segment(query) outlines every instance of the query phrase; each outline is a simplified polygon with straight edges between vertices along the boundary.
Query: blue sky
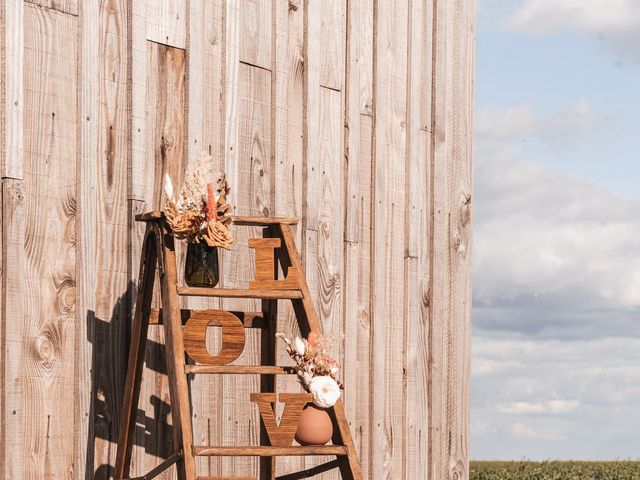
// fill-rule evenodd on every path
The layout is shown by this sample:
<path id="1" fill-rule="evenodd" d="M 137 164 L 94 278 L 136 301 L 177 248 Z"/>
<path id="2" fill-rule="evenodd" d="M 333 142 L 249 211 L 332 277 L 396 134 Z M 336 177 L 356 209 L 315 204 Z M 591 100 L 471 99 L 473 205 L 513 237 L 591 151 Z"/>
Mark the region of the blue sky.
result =
<path id="1" fill-rule="evenodd" d="M 472 394 L 471 459 L 594 459 L 639 458 L 640 427 L 640 0 L 478 0 L 474 245 L 473 379 Z"/>

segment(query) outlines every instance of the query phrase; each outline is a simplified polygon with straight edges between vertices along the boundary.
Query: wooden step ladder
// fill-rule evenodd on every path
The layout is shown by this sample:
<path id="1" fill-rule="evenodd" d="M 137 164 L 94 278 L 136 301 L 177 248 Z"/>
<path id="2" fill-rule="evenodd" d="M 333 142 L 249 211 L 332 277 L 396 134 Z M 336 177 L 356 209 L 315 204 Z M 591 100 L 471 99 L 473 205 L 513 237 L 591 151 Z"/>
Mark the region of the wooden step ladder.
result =
<path id="1" fill-rule="evenodd" d="M 290 227 L 298 221 L 290 218 L 233 217 L 233 225 L 262 227 L 263 237 L 249 240 L 249 246 L 256 249 L 256 279 L 245 289 L 197 288 L 178 286 L 174 237 L 161 212 L 151 212 L 136 216 L 137 221 L 146 222 L 132 331 L 124 398 L 121 412 L 115 473 L 115 480 L 151 480 L 175 463 L 179 480 L 249 480 L 253 477 L 209 477 L 196 475 L 195 456 L 260 456 L 260 480 L 276 479 L 274 456 L 336 455 L 335 460 L 307 470 L 276 477 L 281 480 L 306 478 L 333 468 L 339 468 L 342 478 L 349 480 L 363 480 L 361 470 L 341 400 L 328 410 L 334 426 L 332 444 L 320 446 L 291 446 L 297 420 L 305 403 L 310 401 L 310 393 L 280 394 L 279 400 L 286 402 L 280 425 L 276 424 L 272 405 L 277 398 L 274 392 L 274 375 L 296 374 L 293 367 L 275 365 L 276 340 L 275 336 L 277 299 L 290 299 L 302 334 L 305 338 L 311 332 L 322 333 Z M 251 401 L 257 403 L 261 416 L 260 446 L 202 446 L 193 444 L 188 376 L 195 374 L 261 374 L 260 393 L 251 394 Z M 163 323 L 173 426 L 174 453 L 142 477 L 130 477 L 130 465 L 137 408 L 141 385 L 148 329 L 149 325 Z M 227 312 L 220 310 L 184 310 L 180 308 L 179 296 L 196 296 L 262 299 L 262 312 L 252 313 Z M 261 365 L 229 365 L 243 352 L 245 328 L 262 328 Z M 210 355 L 205 346 L 206 330 L 209 325 L 222 325 L 222 347 L 218 355 Z M 156 270 L 159 269 L 161 309 L 151 309 Z M 286 277 L 278 280 L 278 264 Z M 186 353 L 194 361 L 187 363 Z"/>

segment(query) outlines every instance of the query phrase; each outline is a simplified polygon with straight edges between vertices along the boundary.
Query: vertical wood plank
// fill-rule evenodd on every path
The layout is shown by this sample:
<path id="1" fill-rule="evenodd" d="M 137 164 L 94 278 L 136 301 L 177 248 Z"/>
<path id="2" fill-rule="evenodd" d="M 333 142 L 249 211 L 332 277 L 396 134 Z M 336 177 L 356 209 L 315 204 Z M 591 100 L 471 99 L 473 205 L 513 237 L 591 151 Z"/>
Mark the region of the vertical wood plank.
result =
<path id="1" fill-rule="evenodd" d="M 333 353 L 342 364 L 344 348 L 343 288 L 344 274 L 344 199 L 345 189 L 344 166 L 344 100 L 343 89 L 345 70 L 346 3 L 339 1 L 307 2 L 305 6 L 305 43 L 304 58 L 306 67 L 305 88 L 306 107 L 305 116 L 305 209 L 303 215 L 303 225 L 305 232 L 304 260 L 307 279 L 324 333 L 339 339 Z M 305 458 L 305 466 L 310 467 L 331 459 L 322 457 L 318 458 Z M 322 476 L 328 479 L 337 478 L 338 472 L 332 471 Z"/>
<path id="2" fill-rule="evenodd" d="M 406 168 L 407 174 L 405 181 L 407 191 L 405 214 L 406 229 L 405 246 L 406 253 L 405 266 L 406 284 L 405 321 L 407 333 L 405 337 L 406 375 L 405 398 L 406 419 L 404 442 L 404 469 L 406 478 L 427 478 L 429 422 L 428 409 L 424 407 L 428 402 L 428 387 L 430 379 L 428 372 L 429 271 L 428 266 L 428 253 L 432 245 L 425 241 L 429 236 L 429 207 L 428 198 L 431 137 L 424 127 L 424 111 L 430 112 L 430 105 L 426 108 L 423 102 L 430 102 L 432 85 L 431 68 L 432 57 L 431 44 L 433 20 L 431 3 L 411 0 L 408 28 L 408 34 L 407 133 Z"/>
<path id="3" fill-rule="evenodd" d="M 3 343 L 2 354 L 3 403 L 2 442 L 2 464 L 3 478 L 22 478 L 26 468 L 21 457 L 24 439 L 26 432 L 24 426 L 25 415 L 21 408 L 24 389 L 21 378 L 23 366 L 20 361 L 25 355 L 23 341 L 24 332 L 23 321 L 25 310 L 23 291 L 24 280 L 25 208 L 25 189 L 23 181 L 6 178 L 2 180 L 2 268 L 2 339 Z"/>
<path id="4" fill-rule="evenodd" d="M 5 469 L 8 478 L 42 478 L 65 477 L 73 468 L 73 450 L 68 445 L 74 434 L 75 418 L 72 406 L 74 401 L 75 288 L 76 154 L 78 144 L 76 132 L 77 119 L 76 102 L 77 21 L 75 17 L 26 5 L 24 9 L 24 168 L 25 182 L 5 183 L 3 209 L 9 207 L 4 227 L 3 249 L 5 258 L 4 317 L 7 324 L 6 341 L 11 350 L 5 370 L 7 387 L 5 407 L 12 417 L 5 443 Z M 10 297 L 12 308 L 6 307 Z"/>
<path id="5" fill-rule="evenodd" d="M 147 42 L 146 37 L 146 1 L 134 1 L 129 4 L 130 20 L 130 41 L 128 54 L 131 59 L 129 68 L 130 74 L 129 84 L 131 109 L 130 118 L 130 130 L 129 177 L 129 200 L 145 201 L 146 197 L 146 144 L 147 140 L 146 123 Z M 143 228 L 139 228 L 136 237 L 142 239 Z M 138 255 L 134 254 L 133 265 L 137 265 Z M 134 277 L 139 274 L 134 266 L 133 271 Z M 140 242 L 137 247 L 141 248 Z M 131 223 L 134 228 L 135 223 Z M 135 283 L 135 278 L 131 280 Z"/>
<path id="6" fill-rule="evenodd" d="M 236 185 L 234 199 L 239 215 L 269 216 L 272 210 L 271 177 L 273 173 L 271 141 L 271 71 L 239 63 L 237 115 L 239 120 L 238 135 L 237 167 L 229 169 L 237 173 L 237 177 L 231 177 L 232 184 Z M 260 379 L 253 376 L 223 376 L 223 392 L 225 401 L 222 408 L 222 440 L 225 445 L 255 445 L 259 443 L 260 418 L 257 410 L 248 403 L 250 393 L 260 391 Z M 224 254 L 223 286 L 228 287 L 246 285 L 254 276 L 253 253 L 248 247 L 248 239 L 261 236 L 262 232 L 258 228 L 236 227 L 234 231 L 235 242 L 232 251 Z M 258 459 L 246 457 L 222 459 L 222 475 L 258 475 Z M 247 332 L 245 350 L 237 363 L 260 364 L 260 343 L 259 332 Z M 260 301 L 229 299 L 222 302 L 225 309 L 247 309 L 251 311 L 261 311 Z"/>
<path id="7" fill-rule="evenodd" d="M 24 0 L 26 2 L 43 7 L 65 13 L 73 15 L 78 15 L 79 8 L 78 4 L 78 0 Z"/>
<path id="8" fill-rule="evenodd" d="M 303 168 L 303 72 L 304 2 L 299 0 L 294 2 L 273 2 L 274 14 L 274 96 L 272 101 L 273 115 L 272 139 L 274 158 L 274 193 L 275 215 L 300 218 L 302 214 L 303 202 L 302 174 Z M 291 336 L 300 334 L 291 301 L 279 302 L 277 331 L 285 332 Z M 288 472 L 300 471 L 304 464 L 301 457 L 277 457 L 276 462 L 276 469 L 279 475 Z M 299 392 L 300 386 L 296 378 L 285 375 L 276 377 L 276 390 L 280 392 Z M 282 344 L 277 344 L 277 362 L 281 365 L 289 362 L 289 357 Z M 294 226 L 292 230 L 298 247 L 302 245 L 301 226 Z"/>
<path id="9" fill-rule="evenodd" d="M 83 4 L 81 12 L 82 29 L 81 66 L 83 83 L 80 111 L 81 150 L 78 187 L 80 220 L 78 239 L 80 250 L 77 267 L 80 282 L 78 296 L 80 309 L 79 316 L 81 336 L 76 346 L 77 360 L 76 378 L 78 383 L 76 411 L 82 421 L 78 443 L 78 470 L 102 479 L 109 474 L 115 454 L 119 416 L 126 371 L 131 300 L 128 271 L 128 255 L 120 255 L 128 249 L 128 229 L 128 111 L 127 87 L 128 71 L 128 43 L 127 2 L 115 0 L 106 4 Z"/>
<path id="10" fill-rule="evenodd" d="M 187 79 L 188 129 L 188 164 L 192 164 L 204 150 L 212 156 L 213 171 L 224 171 L 224 100 L 223 96 L 225 9 L 224 3 L 214 0 L 191 0 L 189 4 L 189 14 L 187 20 L 187 42 L 186 46 L 188 74 Z M 191 378 L 192 406 L 192 419 L 194 443 L 200 445 L 209 445 L 220 444 L 219 432 L 220 414 L 218 403 L 213 400 L 222 397 L 222 381 L 214 376 L 206 375 L 196 375 Z M 196 457 L 196 467 L 199 475 L 217 476 L 220 459 L 213 457 Z M 183 300 L 184 306 L 188 308 L 220 308 L 221 299 L 191 297 Z M 185 243 L 177 240 L 178 266 L 178 278 L 182 277 L 182 267 L 185 257 Z M 219 330 L 211 328 L 208 332 L 207 343 L 210 351 L 216 351 Z M 231 202 L 236 192 L 232 192 Z"/>
<path id="11" fill-rule="evenodd" d="M 373 121 L 371 116 L 358 114 L 359 132 L 358 158 L 354 159 L 350 149 L 349 169 L 358 168 L 357 174 L 352 174 L 355 181 L 347 186 L 347 202 L 356 204 L 356 219 L 349 219 L 346 224 L 355 223 L 357 227 L 357 241 L 345 240 L 345 307 L 345 350 L 344 359 L 345 409 L 361 464 L 363 476 L 368 479 L 370 426 L 370 399 L 372 384 L 370 358 L 370 348 L 371 332 L 370 323 L 372 311 L 371 298 L 371 226 L 372 216 L 371 183 L 371 164 Z"/>
<path id="12" fill-rule="evenodd" d="M 77 293 L 78 305 L 77 312 L 78 324 L 77 328 L 75 382 L 77 386 L 75 398 L 75 414 L 78 421 L 74 443 L 74 459 L 78 477 L 90 475 L 95 471 L 95 454 L 97 444 L 104 441 L 95 439 L 93 385 L 92 363 L 95 342 L 96 266 L 97 236 L 92 232 L 96 225 L 96 185 L 99 181 L 95 165 L 99 153 L 98 142 L 100 119 L 100 104 L 99 95 L 101 82 L 99 78 L 100 58 L 100 39 L 104 37 L 100 33 L 100 9 L 98 3 L 81 4 L 79 13 L 80 29 L 80 78 L 81 82 L 79 114 L 80 122 L 80 152 L 77 168 L 78 182 L 77 186 L 78 208 L 76 276 L 78 280 Z M 105 461 L 101 458 L 97 463 Z"/>
<path id="13" fill-rule="evenodd" d="M 134 84 L 133 97 L 140 94 L 145 101 L 140 105 L 136 104 L 136 99 L 132 98 L 134 113 L 144 118 L 144 127 L 139 130 L 132 122 L 134 140 L 144 130 L 146 137 L 143 144 L 134 144 L 132 148 L 142 148 L 140 155 L 132 155 L 132 167 L 141 173 L 142 182 L 132 182 L 129 222 L 130 245 L 129 278 L 136 283 L 144 226 L 133 221 L 135 214 L 163 207 L 162 176 L 168 172 L 176 185 L 181 185 L 186 166 L 187 136 L 185 79 L 186 70 L 185 51 L 153 42 L 136 39 L 144 44 L 145 54 L 139 53 L 144 57 L 146 77 L 142 83 Z M 169 422 L 170 404 L 164 349 L 164 335 L 161 328 L 151 327 L 147 344 L 146 367 L 143 377 L 139 409 L 140 421 L 146 427 L 136 433 L 136 443 L 145 448 L 135 448 L 132 457 L 132 472 L 145 473 L 173 453 L 173 446 L 166 440 L 172 437 L 171 426 Z M 158 288 L 154 294 L 154 306 L 158 306 Z M 145 21 L 132 14 L 132 22 Z M 141 26 L 133 23 L 132 30 L 136 31 Z M 133 53 L 142 46 L 133 44 Z M 168 479 L 176 473 L 171 468 Z"/>
<path id="14" fill-rule="evenodd" d="M 24 102 L 23 93 L 23 66 L 24 60 L 23 4 L 23 0 L 8 0 L 0 3 L 0 31 L 2 35 L 2 43 L 0 47 L 0 60 L 2 67 L 0 82 L 0 98 L 2 109 L 0 116 L 0 171 L 3 178 L 23 179 L 23 106 Z"/>
<path id="15" fill-rule="evenodd" d="M 433 178 L 431 191 L 432 205 L 433 246 L 430 263 L 431 274 L 430 363 L 432 368 L 430 423 L 438 427 L 433 433 L 429 465 L 432 477 L 457 476 L 464 478 L 468 475 L 468 422 L 471 289 L 470 285 L 471 167 L 472 107 L 474 47 L 473 5 L 452 0 L 438 5 L 435 12 L 434 49 L 433 121 L 432 152 Z"/>
<path id="16" fill-rule="evenodd" d="M 138 0 L 146 3 L 146 39 L 158 43 L 177 48 L 184 49 L 186 44 L 186 10 L 187 0 Z"/>
<path id="17" fill-rule="evenodd" d="M 240 41 L 239 61 L 244 63 L 269 70 L 272 70 L 272 12 L 273 14 L 272 0 L 245 0 L 240 3 L 240 27 L 242 34 Z"/>
<path id="18" fill-rule="evenodd" d="M 344 292 L 345 340 L 344 367 L 345 395 L 345 409 L 359 457 L 364 478 L 369 477 L 370 396 L 371 392 L 370 349 L 371 290 L 370 286 L 372 205 L 371 200 L 371 177 L 373 122 L 371 115 L 373 107 L 373 0 L 357 0 L 348 3 L 347 22 L 345 101 L 345 176 L 346 180 L 345 201 L 344 261 L 345 267 Z"/>
<path id="19" fill-rule="evenodd" d="M 405 367 L 403 349 L 405 331 L 404 316 L 405 274 L 404 270 L 405 226 L 404 216 L 405 194 L 407 42 L 408 0 L 395 0 L 388 2 L 378 2 L 376 12 L 374 73 L 376 80 L 374 95 L 375 141 L 373 247 L 374 262 L 372 271 L 374 310 L 372 321 L 372 373 L 373 379 L 371 449 L 381 453 L 371 456 L 370 474 L 375 478 L 403 478 L 404 472 L 402 444 L 405 433 L 403 395 Z"/>

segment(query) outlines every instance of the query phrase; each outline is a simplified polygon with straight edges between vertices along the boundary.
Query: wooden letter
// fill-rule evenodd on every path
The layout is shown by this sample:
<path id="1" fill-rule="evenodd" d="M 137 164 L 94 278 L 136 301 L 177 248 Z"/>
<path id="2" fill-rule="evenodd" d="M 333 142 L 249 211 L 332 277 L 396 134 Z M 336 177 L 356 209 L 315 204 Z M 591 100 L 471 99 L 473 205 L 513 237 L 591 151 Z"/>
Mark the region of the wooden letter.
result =
<path id="1" fill-rule="evenodd" d="M 312 400 L 312 395 L 308 393 L 282 393 L 278 396 L 274 393 L 251 393 L 250 398 L 251 402 L 257 403 L 271 446 L 282 447 L 290 447 L 297 429 L 298 421 L 303 409 L 304 405 Z M 279 425 L 276 422 L 273 404 L 278 400 L 286 404 Z"/>
<path id="2" fill-rule="evenodd" d="M 255 275 L 256 279 L 249 282 L 249 289 L 299 289 L 299 284 L 298 269 L 292 266 L 289 266 L 286 279 L 280 280 L 275 280 L 275 249 L 281 247 L 281 240 L 278 238 L 255 238 L 248 241 L 248 246 L 255 249 L 255 263 L 256 271 Z"/>
<path id="3" fill-rule="evenodd" d="M 224 365 L 233 361 L 239 357 L 243 350 L 245 342 L 245 337 L 244 326 L 240 319 L 228 311 L 212 310 L 210 318 L 205 318 L 193 316 L 189 318 L 184 328 L 183 334 L 185 350 L 192 359 L 199 363 L 211 365 Z M 208 325 L 222 326 L 222 344 L 220 352 L 216 355 L 211 355 L 206 348 L 206 333 Z"/>

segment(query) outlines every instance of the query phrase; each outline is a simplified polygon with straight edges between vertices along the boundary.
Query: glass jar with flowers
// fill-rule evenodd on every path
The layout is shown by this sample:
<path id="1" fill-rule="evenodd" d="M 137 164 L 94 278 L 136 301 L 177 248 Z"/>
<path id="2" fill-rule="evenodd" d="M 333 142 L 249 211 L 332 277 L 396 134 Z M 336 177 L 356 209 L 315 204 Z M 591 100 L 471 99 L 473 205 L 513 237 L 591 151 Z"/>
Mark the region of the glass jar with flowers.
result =
<path id="1" fill-rule="evenodd" d="M 165 217 L 176 238 L 188 241 L 184 275 L 186 285 L 193 287 L 215 287 L 219 280 L 218 247 L 229 250 L 233 240 L 228 228 L 231 221 L 232 206 L 225 201 L 231 191 L 224 173 L 218 174 L 214 181 L 209 181 L 212 176 L 207 174 L 208 170 L 207 166 L 211 164 L 211 157 L 203 153 L 194 165 L 187 170 L 179 195 L 175 198 L 171 177 L 166 173 L 164 180 L 164 188 L 166 196 Z"/>
<path id="2" fill-rule="evenodd" d="M 329 352 L 333 339 L 311 332 L 306 340 L 297 336 L 291 341 L 282 333 L 275 334 L 287 344 L 287 352 L 296 364 L 297 375 L 302 386 L 307 392 L 311 393 L 313 398 L 312 402 L 306 405 L 299 419 L 295 439 L 302 445 L 324 445 L 330 440 L 333 434 L 333 425 L 327 409 L 333 406 L 338 400 L 344 387 L 337 377 L 340 367 L 337 361 L 330 356 Z"/>

